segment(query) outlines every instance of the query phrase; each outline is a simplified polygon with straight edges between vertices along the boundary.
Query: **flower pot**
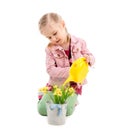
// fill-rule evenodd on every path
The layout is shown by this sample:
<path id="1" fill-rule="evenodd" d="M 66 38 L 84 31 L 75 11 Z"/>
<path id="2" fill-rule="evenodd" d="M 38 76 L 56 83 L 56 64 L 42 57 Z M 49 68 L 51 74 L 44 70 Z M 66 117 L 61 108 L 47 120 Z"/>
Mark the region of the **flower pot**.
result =
<path id="1" fill-rule="evenodd" d="M 66 114 L 67 104 L 54 104 L 50 102 L 48 102 L 46 103 L 47 113 L 48 123 L 54 125 L 61 125 L 65 124 L 66 116 Z"/>

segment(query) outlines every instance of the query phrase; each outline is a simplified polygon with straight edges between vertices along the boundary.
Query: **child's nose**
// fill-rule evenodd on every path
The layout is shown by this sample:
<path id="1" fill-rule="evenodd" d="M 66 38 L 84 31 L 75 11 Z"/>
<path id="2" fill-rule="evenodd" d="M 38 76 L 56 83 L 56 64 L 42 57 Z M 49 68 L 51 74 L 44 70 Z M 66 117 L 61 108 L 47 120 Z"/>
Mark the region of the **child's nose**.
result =
<path id="1" fill-rule="evenodd" d="M 52 38 L 52 41 L 56 41 L 57 39 L 54 35 Z"/>

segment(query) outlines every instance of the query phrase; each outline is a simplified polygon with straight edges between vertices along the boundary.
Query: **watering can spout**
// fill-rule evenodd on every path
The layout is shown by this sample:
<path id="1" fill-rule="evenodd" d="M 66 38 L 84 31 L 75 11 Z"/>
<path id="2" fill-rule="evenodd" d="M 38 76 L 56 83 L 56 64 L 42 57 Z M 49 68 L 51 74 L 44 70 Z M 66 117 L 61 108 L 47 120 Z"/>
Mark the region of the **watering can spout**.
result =
<path id="1" fill-rule="evenodd" d="M 69 76 L 66 80 L 63 85 L 64 85 L 69 82 L 72 81 L 76 82 L 77 83 L 81 83 L 82 84 L 86 77 L 89 70 L 88 69 L 88 63 L 87 63 L 85 58 L 83 57 L 81 58 L 79 58 L 73 62 L 70 68 L 69 75 Z"/>

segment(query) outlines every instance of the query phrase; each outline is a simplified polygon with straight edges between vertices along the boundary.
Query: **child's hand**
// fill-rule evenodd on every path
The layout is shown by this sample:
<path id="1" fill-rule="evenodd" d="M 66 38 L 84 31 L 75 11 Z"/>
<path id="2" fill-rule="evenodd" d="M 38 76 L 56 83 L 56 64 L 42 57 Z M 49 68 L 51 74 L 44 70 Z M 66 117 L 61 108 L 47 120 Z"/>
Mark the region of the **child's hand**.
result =
<path id="1" fill-rule="evenodd" d="M 93 59 L 89 56 L 90 55 L 84 54 L 84 56 L 86 59 L 87 62 L 91 67 L 94 63 Z"/>

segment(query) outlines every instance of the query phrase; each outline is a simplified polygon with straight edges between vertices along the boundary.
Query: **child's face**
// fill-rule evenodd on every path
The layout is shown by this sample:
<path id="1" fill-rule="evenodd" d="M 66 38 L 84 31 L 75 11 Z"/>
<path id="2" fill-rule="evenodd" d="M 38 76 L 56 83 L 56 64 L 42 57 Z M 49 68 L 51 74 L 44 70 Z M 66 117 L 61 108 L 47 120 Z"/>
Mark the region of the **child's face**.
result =
<path id="1" fill-rule="evenodd" d="M 52 23 L 48 23 L 42 30 L 42 34 L 48 38 L 52 44 L 58 45 L 62 45 L 66 42 L 67 36 L 67 34 L 64 22 L 59 23 L 51 22 Z"/>

